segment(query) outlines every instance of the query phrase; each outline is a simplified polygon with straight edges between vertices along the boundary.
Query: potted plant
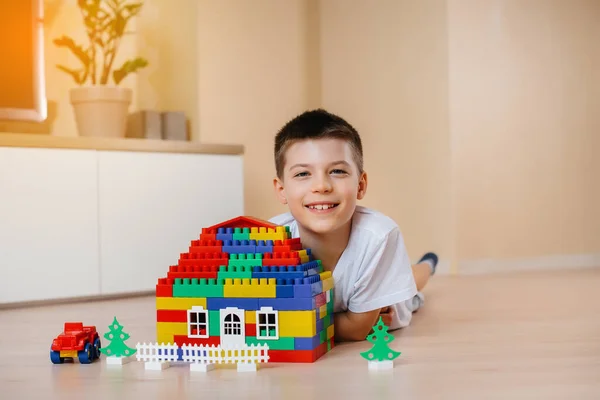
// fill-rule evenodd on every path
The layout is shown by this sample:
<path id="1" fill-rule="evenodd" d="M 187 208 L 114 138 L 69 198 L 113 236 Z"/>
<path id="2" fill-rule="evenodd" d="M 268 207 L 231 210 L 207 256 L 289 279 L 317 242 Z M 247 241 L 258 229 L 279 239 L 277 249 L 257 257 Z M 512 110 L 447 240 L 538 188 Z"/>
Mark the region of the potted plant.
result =
<path id="1" fill-rule="evenodd" d="M 56 65 L 59 69 L 70 75 L 79 86 L 70 90 L 70 100 L 74 110 L 77 128 L 81 136 L 124 137 L 129 109 L 132 99 L 132 90 L 118 85 L 129 75 L 149 65 L 146 59 L 138 57 L 125 61 L 120 67 L 114 64 L 122 40 L 125 35 L 128 22 L 141 12 L 142 3 L 125 0 L 78 0 L 77 4 L 81 12 L 89 43 L 85 46 L 79 45 L 70 37 L 63 36 L 53 41 L 56 46 L 69 48 L 81 63 L 81 68 L 72 69 L 62 65 Z"/>

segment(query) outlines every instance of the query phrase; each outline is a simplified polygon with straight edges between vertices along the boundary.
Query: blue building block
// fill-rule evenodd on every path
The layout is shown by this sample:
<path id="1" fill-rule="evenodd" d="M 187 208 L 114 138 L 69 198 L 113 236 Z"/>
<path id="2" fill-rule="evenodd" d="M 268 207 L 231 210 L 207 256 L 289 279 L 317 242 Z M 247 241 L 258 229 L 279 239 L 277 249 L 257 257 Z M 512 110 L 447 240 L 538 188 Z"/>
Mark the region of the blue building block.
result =
<path id="1" fill-rule="evenodd" d="M 292 279 L 303 278 L 306 276 L 306 272 L 298 269 L 299 266 L 257 266 L 253 268 L 252 277 L 255 278 L 269 278 Z"/>
<path id="2" fill-rule="evenodd" d="M 241 240 L 243 241 L 235 240 L 223 240 L 222 252 L 227 253 L 243 254 L 252 253 L 256 253 L 256 240 Z"/>
<path id="3" fill-rule="evenodd" d="M 324 319 L 322 318 L 318 318 L 317 316 L 316 327 L 316 332 L 321 332 L 324 328 Z M 318 309 L 317 311 L 317 315 L 319 313 Z"/>
<path id="4" fill-rule="evenodd" d="M 294 350 L 312 350 L 316 348 L 320 345 L 320 333 L 310 338 L 303 338 L 305 337 L 299 338 L 294 338 Z"/>
<path id="5" fill-rule="evenodd" d="M 314 275 L 301 279 L 296 279 L 294 285 L 294 298 L 301 298 L 311 297 L 315 296 L 319 294 L 323 291 L 322 281 L 318 275 Z"/>
<path id="6" fill-rule="evenodd" d="M 206 299 L 207 303 L 207 310 L 218 310 L 223 309 L 229 307 L 235 307 L 246 310 L 259 310 L 259 298 L 210 298 L 210 297 Z"/>
<path id="7" fill-rule="evenodd" d="M 273 241 L 271 240 L 263 241 L 265 240 L 258 240 L 256 244 L 256 253 L 272 253 L 273 251 Z"/>
<path id="8" fill-rule="evenodd" d="M 252 272 L 252 278 L 273 278 L 292 279 L 296 279 L 305 277 L 306 272 Z"/>
<path id="9" fill-rule="evenodd" d="M 216 236 L 216 240 L 226 241 L 230 241 L 233 240 L 233 234 L 221 233 L 217 233 Z"/>
<path id="10" fill-rule="evenodd" d="M 311 310 L 316 309 L 316 302 L 314 298 L 262 298 L 258 300 L 259 307 L 271 307 L 275 310 L 293 311 L 300 310 Z"/>
<path id="11" fill-rule="evenodd" d="M 294 288 L 293 284 L 294 280 L 289 280 L 278 278 L 276 281 L 276 298 L 293 298 L 294 296 Z"/>

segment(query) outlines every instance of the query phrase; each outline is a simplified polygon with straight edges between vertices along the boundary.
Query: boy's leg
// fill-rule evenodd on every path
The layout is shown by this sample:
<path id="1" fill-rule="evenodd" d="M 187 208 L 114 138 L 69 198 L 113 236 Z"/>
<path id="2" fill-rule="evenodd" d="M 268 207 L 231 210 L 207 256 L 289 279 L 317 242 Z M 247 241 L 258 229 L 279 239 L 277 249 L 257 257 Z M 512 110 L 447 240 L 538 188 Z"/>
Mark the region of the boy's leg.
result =
<path id="1" fill-rule="evenodd" d="M 419 292 L 424 288 L 428 281 L 431 275 L 431 271 L 429 265 L 425 263 L 420 263 L 412 266 L 413 275 L 416 283 L 417 289 Z"/>
<path id="2" fill-rule="evenodd" d="M 437 255 L 433 253 L 427 253 L 420 259 L 418 263 L 412 266 L 412 269 L 416 284 L 418 293 L 412 298 L 394 306 L 385 307 L 380 310 L 380 315 L 384 323 L 388 326 L 390 326 L 392 322 L 394 313 L 399 312 L 404 316 L 400 318 L 409 321 L 410 319 L 410 314 L 417 311 L 423 303 L 424 299 L 423 295 L 421 291 L 435 271 L 437 265 L 438 259 Z M 406 326 L 409 322 L 405 322 Z"/>
<path id="3" fill-rule="evenodd" d="M 427 253 L 420 259 L 418 263 L 412 266 L 412 269 L 418 291 L 421 291 L 425 286 L 429 280 L 430 276 L 434 274 L 437 265 L 438 259 L 437 255 L 433 253 Z"/>

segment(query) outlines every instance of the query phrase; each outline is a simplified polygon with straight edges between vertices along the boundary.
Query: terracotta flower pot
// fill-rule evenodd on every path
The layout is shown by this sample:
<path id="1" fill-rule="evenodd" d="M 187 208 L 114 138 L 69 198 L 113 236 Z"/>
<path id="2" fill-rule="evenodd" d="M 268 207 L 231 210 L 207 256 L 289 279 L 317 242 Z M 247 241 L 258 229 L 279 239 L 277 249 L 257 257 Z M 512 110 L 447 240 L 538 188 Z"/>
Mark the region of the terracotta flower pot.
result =
<path id="1" fill-rule="evenodd" d="M 70 90 L 70 99 L 74 110 L 77 128 L 80 136 L 101 137 L 125 137 L 127 120 L 129 109 L 132 99 L 132 89 L 110 86 L 93 86 L 89 87 L 78 87 Z"/>

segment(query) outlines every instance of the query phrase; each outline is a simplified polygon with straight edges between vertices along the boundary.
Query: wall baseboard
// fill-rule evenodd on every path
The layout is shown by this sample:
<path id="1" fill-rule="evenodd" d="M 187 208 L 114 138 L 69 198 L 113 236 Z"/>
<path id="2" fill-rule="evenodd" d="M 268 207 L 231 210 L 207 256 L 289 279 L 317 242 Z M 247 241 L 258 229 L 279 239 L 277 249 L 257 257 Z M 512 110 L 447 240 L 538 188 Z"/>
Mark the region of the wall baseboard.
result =
<path id="1" fill-rule="evenodd" d="M 79 303 L 126 299 L 138 297 L 146 297 L 155 295 L 155 290 L 150 290 L 146 291 L 142 291 L 113 294 L 105 294 L 85 296 L 78 296 L 37 300 L 13 302 L 4 303 L 0 303 L 0 310 L 40 307 Z"/>
<path id="2" fill-rule="evenodd" d="M 593 253 L 591 254 L 574 254 L 558 255 L 512 259 L 480 259 L 459 261 L 457 271 L 459 275 L 467 275 L 493 273 L 524 271 L 577 269 L 586 268 L 600 268 L 600 253 Z"/>

